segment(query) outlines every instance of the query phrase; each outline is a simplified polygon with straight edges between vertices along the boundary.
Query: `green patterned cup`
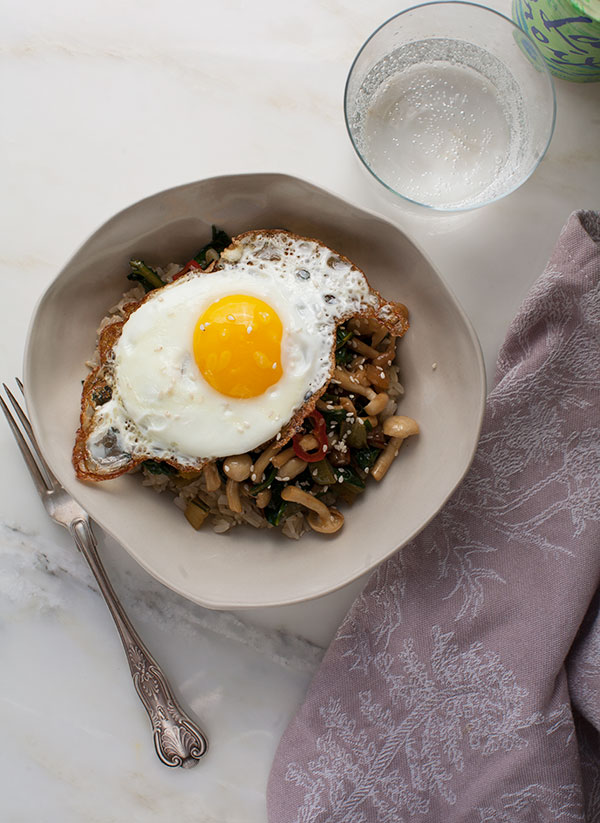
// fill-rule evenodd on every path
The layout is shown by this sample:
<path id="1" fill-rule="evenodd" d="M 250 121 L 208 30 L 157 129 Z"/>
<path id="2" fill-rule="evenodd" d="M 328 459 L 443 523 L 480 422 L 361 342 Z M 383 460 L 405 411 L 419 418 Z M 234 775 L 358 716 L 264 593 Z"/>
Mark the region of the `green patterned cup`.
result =
<path id="1" fill-rule="evenodd" d="M 548 64 L 551 72 L 556 76 L 569 81 L 586 82 L 600 81 L 600 0 L 513 0 L 513 19 L 521 28 L 533 38 Z"/>

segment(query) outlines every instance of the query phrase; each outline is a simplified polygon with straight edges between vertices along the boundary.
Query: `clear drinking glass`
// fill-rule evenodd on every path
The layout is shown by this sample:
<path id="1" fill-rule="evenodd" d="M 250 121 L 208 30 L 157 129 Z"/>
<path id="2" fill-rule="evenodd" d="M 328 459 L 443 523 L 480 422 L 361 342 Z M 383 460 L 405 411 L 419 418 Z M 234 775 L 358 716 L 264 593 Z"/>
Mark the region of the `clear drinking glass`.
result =
<path id="1" fill-rule="evenodd" d="M 375 31 L 364 44 L 353 63 L 345 87 L 345 114 L 347 129 L 358 156 L 370 173 L 391 192 L 413 203 L 444 211 L 468 210 L 495 201 L 517 188 L 532 174 L 546 152 L 554 128 L 556 104 L 552 78 L 544 60 L 532 39 L 509 19 L 491 9 L 472 3 L 443 0 L 413 7 L 394 16 Z"/>

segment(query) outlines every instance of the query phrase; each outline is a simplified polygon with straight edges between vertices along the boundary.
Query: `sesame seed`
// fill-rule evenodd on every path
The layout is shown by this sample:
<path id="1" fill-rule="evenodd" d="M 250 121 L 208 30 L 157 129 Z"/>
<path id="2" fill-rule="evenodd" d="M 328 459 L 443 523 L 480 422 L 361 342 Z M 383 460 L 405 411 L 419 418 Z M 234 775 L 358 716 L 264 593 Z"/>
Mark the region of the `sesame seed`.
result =
<path id="1" fill-rule="evenodd" d="M 231 468 L 227 465 L 225 465 L 224 464 L 223 469 L 225 472 L 225 473 L 229 473 L 230 469 Z"/>
<path id="2" fill-rule="evenodd" d="M 247 333 L 250 334 L 252 332 L 253 328 L 251 324 L 250 323 L 247 327 Z"/>
<path id="3" fill-rule="evenodd" d="M 344 481 L 343 475 L 342 477 L 341 475 L 338 479 L 338 483 L 343 483 Z"/>
<path id="4" fill-rule="evenodd" d="M 235 319 L 236 318 L 232 315 L 228 315 L 226 319 L 233 322 Z"/>

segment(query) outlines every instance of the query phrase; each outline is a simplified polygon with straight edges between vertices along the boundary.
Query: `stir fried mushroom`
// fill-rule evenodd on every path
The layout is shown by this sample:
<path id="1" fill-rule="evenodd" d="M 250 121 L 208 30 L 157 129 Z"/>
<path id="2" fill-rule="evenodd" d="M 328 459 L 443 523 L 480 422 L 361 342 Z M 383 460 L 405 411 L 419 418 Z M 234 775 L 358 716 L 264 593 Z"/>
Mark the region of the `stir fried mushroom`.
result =
<path id="1" fill-rule="evenodd" d="M 259 452 L 233 455 L 205 466 L 203 470 L 204 486 L 209 494 L 225 487 L 226 507 L 219 503 L 219 515 L 227 508 L 236 523 L 248 516 L 276 526 L 294 522 L 292 531 L 296 537 L 307 527 L 324 534 L 333 534 L 342 527 L 345 518 L 332 504 L 338 499 L 350 504 L 365 487 L 364 481 L 369 474 L 379 482 L 388 471 L 404 439 L 420 432 L 417 423 L 411 418 L 393 414 L 398 388 L 396 374 L 390 367 L 395 355 L 396 338 L 373 319 L 350 320 L 342 329 L 336 353 L 336 363 L 331 386 L 316 403 L 316 409 L 292 442 L 284 446 L 276 439 Z M 196 529 L 213 512 L 199 499 L 187 504 L 186 515 Z M 309 475 L 315 484 L 310 490 L 306 483 Z M 177 486 L 183 474 L 170 481 Z M 198 476 L 190 473 L 189 484 Z M 289 502 L 299 505 L 290 509 Z"/>
<path id="2" fill-rule="evenodd" d="M 380 454 L 371 471 L 371 475 L 376 481 L 380 481 L 384 477 L 398 453 L 400 447 L 403 441 L 403 438 L 391 438 L 385 448 Z"/>
<path id="3" fill-rule="evenodd" d="M 217 468 L 214 463 L 209 463 L 204 467 L 203 474 L 205 479 L 206 489 L 209 492 L 215 491 L 220 488 L 221 484 L 220 476 Z"/>
<path id="4" fill-rule="evenodd" d="M 343 527 L 344 519 L 343 514 L 333 507 L 328 509 L 328 514 L 325 518 L 318 512 L 311 511 L 308 516 L 308 523 L 313 530 L 324 534 L 333 534 Z"/>
<path id="5" fill-rule="evenodd" d="M 410 436 L 419 433 L 419 428 L 417 423 L 411 418 L 403 416 L 392 416 L 384 422 L 383 426 L 384 434 L 390 436 L 391 438 L 375 463 L 371 472 L 371 476 L 378 482 L 384 477 L 398 453 L 400 447 L 405 439 Z"/>
<path id="6" fill-rule="evenodd" d="M 346 411 L 356 417 L 358 414 L 356 409 L 351 399 L 347 397 L 340 397 L 340 406 Z"/>
<path id="7" fill-rule="evenodd" d="M 232 479 L 228 479 L 226 485 L 227 506 L 234 512 L 239 513 L 243 512 L 239 489 L 239 483 Z"/>
<path id="8" fill-rule="evenodd" d="M 396 339 L 391 336 L 387 349 L 380 353 L 378 353 L 376 357 L 372 358 L 373 365 L 381 367 L 388 367 L 392 362 L 395 356 L 396 348 Z"/>
<path id="9" fill-rule="evenodd" d="M 366 375 L 372 385 L 379 389 L 385 390 L 389 388 L 389 378 L 381 366 L 377 366 L 369 363 L 365 368 Z"/>
<path id="10" fill-rule="evenodd" d="M 347 391 L 365 396 L 370 401 L 365 407 L 365 411 L 367 415 L 376 415 L 382 412 L 386 406 L 389 400 L 388 394 L 384 393 L 377 394 L 374 390 L 369 387 L 362 385 L 357 378 L 341 367 L 336 367 L 334 374 L 334 379 Z"/>
<path id="11" fill-rule="evenodd" d="M 246 480 L 250 475 L 252 468 L 252 460 L 250 454 L 242 454 L 226 458 L 223 463 L 223 470 L 229 479 L 239 482 Z"/>
<path id="12" fill-rule="evenodd" d="M 253 482 L 260 482 L 266 468 L 273 458 L 281 448 L 277 442 L 274 442 L 265 449 L 257 460 L 252 471 L 251 478 Z"/>
<path id="13" fill-rule="evenodd" d="M 419 427 L 416 421 L 412 418 L 406 416 L 392 415 L 383 422 L 383 432 L 388 436 L 403 439 L 419 433 Z"/>
<path id="14" fill-rule="evenodd" d="M 351 319 L 348 323 L 348 328 L 361 335 L 367 335 L 375 333 L 380 329 L 383 328 L 377 320 L 370 318 L 361 317 Z"/>
<path id="15" fill-rule="evenodd" d="M 350 464 L 351 460 L 350 451 L 343 442 L 340 445 L 340 441 L 333 442 L 333 444 L 328 456 L 328 459 L 332 466 L 337 467 L 341 467 Z M 340 448 L 342 444 L 344 448 Z"/>
<path id="16" fill-rule="evenodd" d="M 355 366 L 350 373 L 353 382 L 357 383 L 364 387 L 370 387 L 370 381 L 366 371 L 362 364 L 355 364 Z"/>
<path id="17" fill-rule="evenodd" d="M 295 448 L 291 447 L 283 450 L 272 458 L 271 463 L 279 469 L 296 456 Z M 310 451 L 316 448 L 319 444 L 316 438 L 311 434 L 307 434 L 302 437 L 299 442 L 300 448 L 305 451 Z"/>
<path id="18" fill-rule="evenodd" d="M 389 400 L 389 395 L 383 392 L 378 394 L 372 391 L 372 397 L 369 403 L 364 408 L 365 413 L 369 416 L 375 416 L 383 412 L 387 405 Z"/>
<path id="19" fill-rule="evenodd" d="M 312 529 L 321 533 L 335 533 L 342 527 L 344 520 L 343 516 L 336 508 L 328 508 L 325 504 L 318 500 L 311 494 L 300 489 L 294 486 L 288 486 L 282 490 L 281 495 L 283 500 L 300 504 L 309 509 L 308 522 Z"/>
<path id="20" fill-rule="evenodd" d="M 349 341 L 349 346 L 354 350 L 370 359 L 377 358 L 380 354 L 380 352 L 357 338 L 354 338 Z"/>
<path id="21" fill-rule="evenodd" d="M 307 462 L 297 457 L 294 457 L 283 465 L 277 475 L 277 479 L 284 481 L 288 481 L 293 479 L 301 473 L 302 473 L 308 464 Z"/>
<path id="22" fill-rule="evenodd" d="M 338 366 L 334 371 L 334 379 L 340 384 L 341 388 L 349 392 L 368 396 L 368 389 L 360 384 L 357 379 L 350 374 L 347 370 Z"/>
<path id="23" fill-rule="evenodd" d="M 391 378 L 390 366 L 395 356 L 395 338 L 376 322 L 364 319 L 357 322 L 349 321 L 347 328 L 353 333 L 342 337 L 347 352 L 336 365 L 331 392 L 316 402 L 317 416 L 329 423 L 327 457 L 318 464 L 319 483 L 329 505 L 333 500 L 326 487 L 336 483 L 336 495 L 349 502 L 341 492 L 351 490 L 360 477 L 352 477 L 356 470 L 355 459 L 369 460 L 369 450 L 376 453 L 369 464 L 358 466 L 379 481 L 386 475 L 404 439 L 420 432 L 417 423 L 411 418 L 389 413 L 394 406 L 390 399 L 396 396 L 395 377 Z M 312 456 L 321 444 L 316 431 L 305 431 L 284 448 L 275 440 L 264 449 L 252 465 L 252 455 L 245 454 L 228 457 L 220 465 L 227 476 L 226 491 L 228 508 L 234 513 L 242 515 L 244 508 L 241 498 L 241 491 L 249 492 L 248 487 L 239 485 L 247 480 L 259 485 L 249 493 L 249 500 L 268 521 L 277 526 L 281 503 L 294 502 L 306 509 L 306 521 L 313 530 L 324 533 L 334 533 L 341 528 L 344 518 L 338 511 L 299 486 L 284 485 L 302 477 L 309 466 L 314 480 L 315 470 L 306 455 Z M 217 490 L 221 483 L 217 466 L 212 464 L 205 468 L 207 490 Z M 365 437 L 359 438 L 356 429 L 363 426 Z M 356 401 L 355 397 L 366 398 L 364 408 Z M 300 512 L 293 512 L 286 517 L 300 517 Z M 271 488 L 274 479 L 280 484 Z M 382 414 L 387 411 L 388 416 L 384 421 Z M 385 345 L 383 352 L 378 349 L 379 345 Z"/>
<path id="24" fill-rule="evenodd" d="M 272 494 L 270 489 L 265 489 L 258 493 L 255 499 L 256 500 L 256 504 L 259 509 L 264 509 L 269 503 L 271 499 Z"/>
<path id="25" fill-rule="evenodd" d="M 291 446 L 285 449 L 284 449 L 273 457 L 271 461 L 272 465 L 279 469 L 295 456 L 294 448 Z"/>
<path id="26" fill-rule="evenodd" d="M 388 334 L 388 330 L 384 326 L 380 326 L 378 330 L 373 333 L 372 337 L 371 344 L 373 348 L 377 348 L 384 339 Z"/>
<path id="27" fill-rule="evenodd" d="M 311 434 L 307 434 L 299 440 L 299 445 L 301 449 L 308 452 L 314 450 L 319 446 L 319 442 L 315 436 Z"/>

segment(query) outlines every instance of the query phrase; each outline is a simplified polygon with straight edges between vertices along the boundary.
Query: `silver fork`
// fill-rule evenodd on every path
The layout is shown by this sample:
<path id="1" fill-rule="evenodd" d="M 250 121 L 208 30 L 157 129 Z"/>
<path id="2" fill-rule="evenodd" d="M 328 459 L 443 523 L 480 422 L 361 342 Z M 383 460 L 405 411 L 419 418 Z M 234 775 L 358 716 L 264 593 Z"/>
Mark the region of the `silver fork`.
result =
<path id="1" fill-rule="evenodd" d="M 194 767 L 207 748 L 207 740 L 195 723 L 185 714 L 177 702 L 161 669 L 146 648 L 129 620 L 111 585 L 100 559 L 88 515 L 59 483 L 52 473 L 40 452 L 30 423 L 24 411 L 8 387 L 3 382 L 3 387 L 21 425 L 23 432 L 4 399 L 0 395 L 0 402 L 46 510 L 53 519 L 68 530 L 88 563 L 114 620 L 125 650 L 135 688 L 150 718 L 157 756 L 167 766 L 189 768 Z M 16 382 L 23 394 L 23 383 L 17 377 Z"/>

